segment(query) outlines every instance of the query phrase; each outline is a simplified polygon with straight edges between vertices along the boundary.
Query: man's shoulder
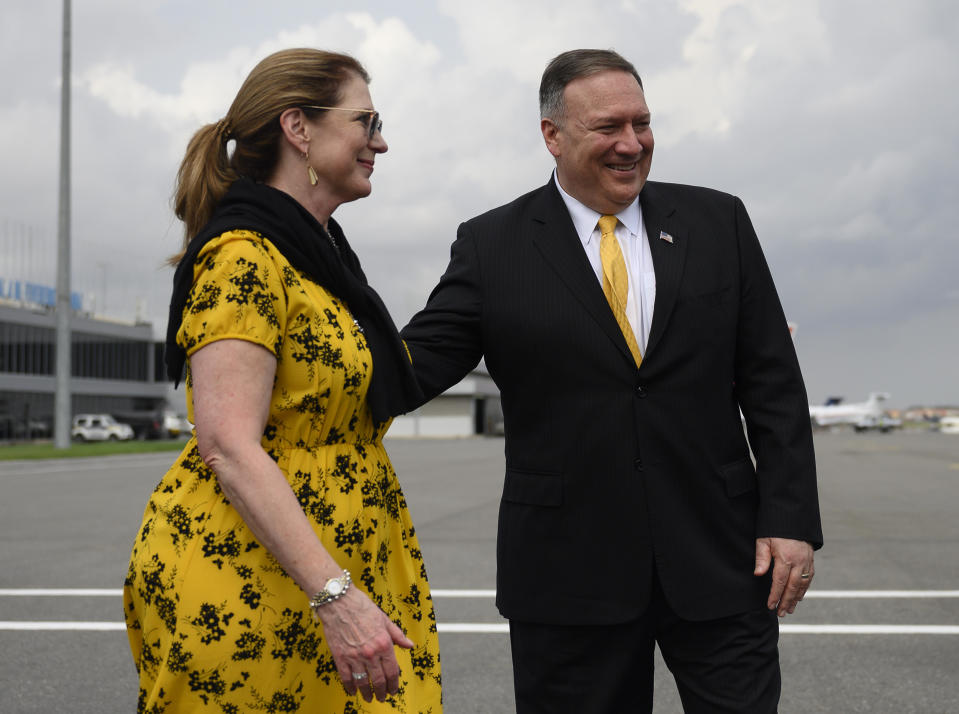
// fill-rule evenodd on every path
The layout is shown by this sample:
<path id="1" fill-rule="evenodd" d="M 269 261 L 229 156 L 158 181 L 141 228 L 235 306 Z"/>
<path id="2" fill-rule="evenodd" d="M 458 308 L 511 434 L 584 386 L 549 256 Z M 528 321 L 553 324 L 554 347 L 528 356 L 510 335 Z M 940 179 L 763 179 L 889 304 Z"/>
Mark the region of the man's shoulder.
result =
<path id="1" fill-rule="evenodd" d="M 734 195 L 708 187 L 677 183 L 654 181 L 647 181 L 644 187 L 642 196 L 647 199 L 658 200 L 669 200 L 678 203 L 693 203 L 702 201 L 724 203 L 736 200 Z"/>
<path id="2" fill-rule="evenodd" d="M 499 223 L 505 221 L 511 221 L 529 212 L 543 200 L 551 189 L 551 182 L 530 191 L 505 204 L 495 207 L 469 219 L 465 223 L 479 226 Z"/>

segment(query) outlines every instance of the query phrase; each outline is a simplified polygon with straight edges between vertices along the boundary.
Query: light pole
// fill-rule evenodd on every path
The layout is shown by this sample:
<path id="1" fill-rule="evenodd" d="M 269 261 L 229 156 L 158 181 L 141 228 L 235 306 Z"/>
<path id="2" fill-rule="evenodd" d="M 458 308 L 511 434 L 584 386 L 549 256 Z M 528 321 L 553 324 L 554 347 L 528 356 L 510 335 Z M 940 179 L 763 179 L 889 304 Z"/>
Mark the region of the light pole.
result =
<path id="1" fill-rule="evenodd" d="M 71 299 L 70 288 L 70 111 L 71 85 L 71 0 L 63 0 L 61 95 L 61 121 L 58 241 L 56 313 L 56 367 L 54 443 L 57 449 L 66 449 L 70 443 L 71 399 L 71 347 L 70 324 Z"/>

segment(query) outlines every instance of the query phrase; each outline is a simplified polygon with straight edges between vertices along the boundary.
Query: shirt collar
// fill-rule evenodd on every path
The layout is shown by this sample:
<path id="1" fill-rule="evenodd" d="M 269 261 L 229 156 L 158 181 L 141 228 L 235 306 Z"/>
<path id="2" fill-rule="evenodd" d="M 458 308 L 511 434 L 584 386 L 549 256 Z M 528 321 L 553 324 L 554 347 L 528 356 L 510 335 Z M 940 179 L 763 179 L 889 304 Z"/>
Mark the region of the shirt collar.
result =
<path id="1" fill-rule="evenodd" d="M 577 234 L 584 246 L 588 245 L 593 234 L 596 229 L 599 218 L 603 215 L 590 208 L 566 192 L 560 184 L 556 170 L 554 168 L 553 179 L 566 205 Z M 615 215 L 633 236 L 641 236 L 642 211 L 637 197 L 631 204 Z"/>

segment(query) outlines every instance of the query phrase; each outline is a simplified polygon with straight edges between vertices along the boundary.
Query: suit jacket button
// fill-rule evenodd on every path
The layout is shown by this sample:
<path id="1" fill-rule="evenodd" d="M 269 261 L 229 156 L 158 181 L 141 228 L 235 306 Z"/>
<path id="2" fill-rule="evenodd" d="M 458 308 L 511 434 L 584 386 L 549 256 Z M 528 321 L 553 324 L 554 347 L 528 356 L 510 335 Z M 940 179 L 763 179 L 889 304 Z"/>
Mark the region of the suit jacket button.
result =
<path id="1" fill-rule="evenodd" d="M 634 468 L 638 471 L 642 472 L 644 470 L 643 463 L 641 458 L 636 458 L 634 461 Z"/>
<path id="2" fill-rule="evenodd" d="M 648 394 L 647 390 L 645 386 L 640 385 L 636 387 L 635 392 L 636 396 L 640 398 L 646 398 Z"/>

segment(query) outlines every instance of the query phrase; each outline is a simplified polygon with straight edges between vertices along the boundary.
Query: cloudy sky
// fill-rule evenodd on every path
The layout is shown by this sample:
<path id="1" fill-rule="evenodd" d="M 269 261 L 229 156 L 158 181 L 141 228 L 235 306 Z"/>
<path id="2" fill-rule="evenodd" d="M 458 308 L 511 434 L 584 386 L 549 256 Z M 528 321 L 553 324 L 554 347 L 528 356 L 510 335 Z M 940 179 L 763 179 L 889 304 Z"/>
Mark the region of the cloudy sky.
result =
<path id="1" fill-rule="evenodd" d="M 857 401 L 874 389 L 892 392 L 891 404 L 959 403 L 959 131 L 959 5 L 949 0 L 523 0 L 371 2 L 207 0 L 73 0 L 73 285 L 97 311 L 118 319 L 149 318 L 162 333 L 171 277 L 162 260 L 178 248 L 182 232 L 169 207 L 173 178 L 188 138 L 199 125 L 222 117 L 246 73 L 261 57 L 282 47 L 311 46 L 350 52 L 367 66 L 391 151 L 377 161 L 373 196 L 336 211 L 371 277 L 400 325 L 420 306 L 444 268 L 458 223 L 546 182 L 552 165 L 539 133 L 536 94 L 541 70 L 552 56 L 575 47 L 614 48 L 633 61 L 643 76 L 657 143 L 651 178 L 712 186 L 743 198 L 766 250 L 788 317 L 798 325 L 796 343 L 812 402 L 836 394 Z M 54 284 L 58 173 L 61 4 L 59 0 L 4 0 L 0 17 L 0 277 Z"/>

